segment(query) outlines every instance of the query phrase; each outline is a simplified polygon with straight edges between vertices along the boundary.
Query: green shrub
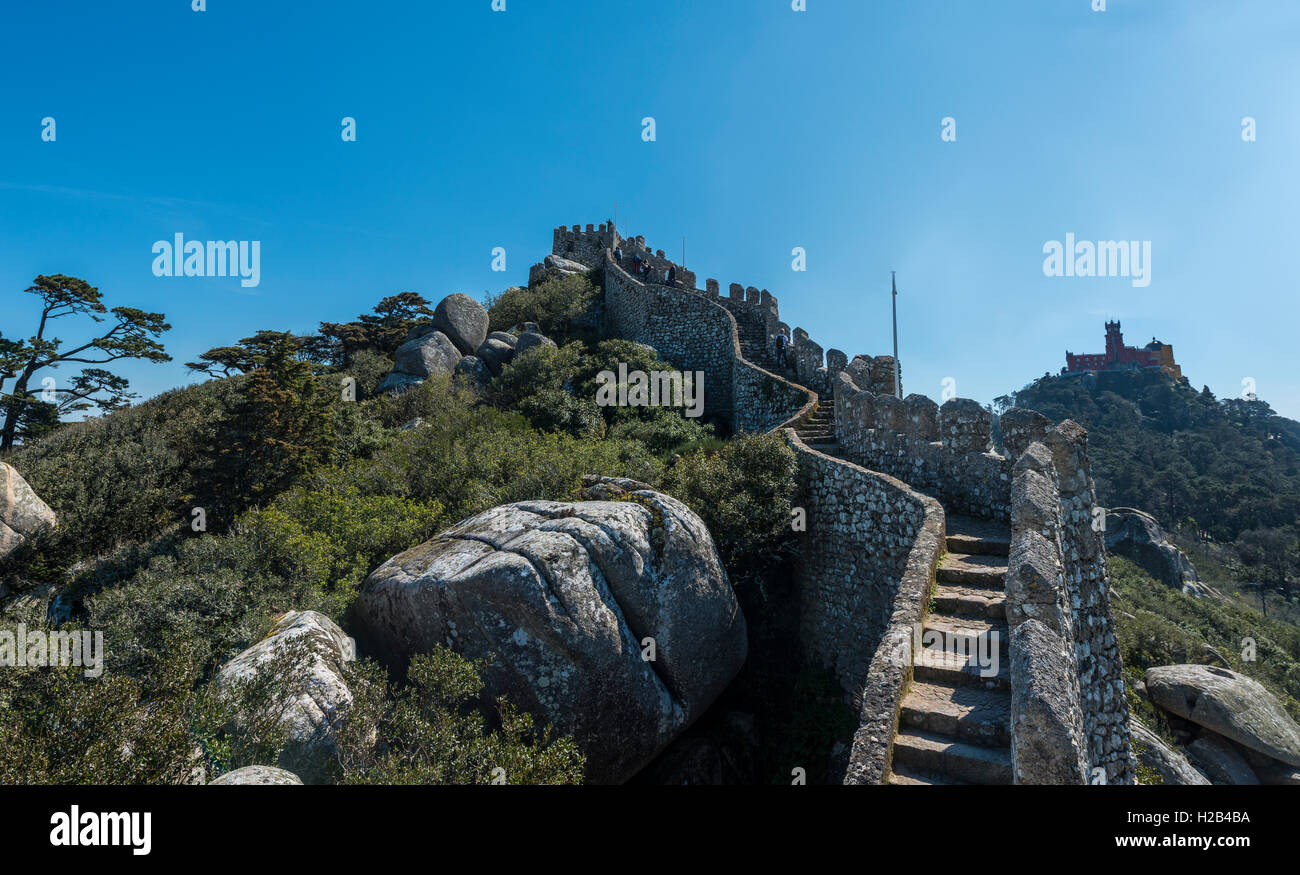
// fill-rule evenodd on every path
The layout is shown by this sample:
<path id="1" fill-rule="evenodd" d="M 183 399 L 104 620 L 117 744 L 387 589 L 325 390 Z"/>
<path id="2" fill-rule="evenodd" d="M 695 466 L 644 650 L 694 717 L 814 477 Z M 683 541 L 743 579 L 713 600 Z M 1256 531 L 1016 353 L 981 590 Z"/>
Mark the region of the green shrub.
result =
<path id="1" fill-rule="evenodd" d="M 69 562 L 109 550 L 115 545 L 154 538 L 158 532 L 188 522 L 192 506 L 211 506 L 215 497 L 211 483 L 214 448 L 220 423 L 236 403 L 244 378 L 238 377 L 167 392 L 138 406 L 117 411 L 110 416 L 66 425 L 41 440 L 17 449 L 9 460 L 58 515 L 61 535 L 51 548 Z"/>
<path id="2" fill-rule="evenodd" d="M 373 397 L 378 386 L 392 369 L 393 360 L 376 349 L 361 349 L 353 354 L 344 369 L 345 374 L 355 379 L 358 399 Z"/>
<path id="3" fill-rule="evenodd" d="M 497 729 L 491 732 L 476 706 L 483 695 L 482 662 L 470 661 L 441 646 L 411 659 L 407 686 L 393 686 L 379 666 L 369 661 L 348 665 L 347 680 L 355 701 L 338 739 L 344 784 L 576 784 L 581 782 L 585 760 L 571 739 L 557 737 L 549 727 L 539 731 L 530 716 L 515 709 L 503 697 L 496 700 L 493 716 Z"/>
<path id="4" fill-rule="evenodd" d="M 794 537 L 791 524 L 792 498 L 795 492 L 797 467 L 794 454 L 779 434 L 741 437 L 725 444 L 718 451 L 701 451 L 686 455 L 665 473 L 663 483 L 667 491 L 682 500 L 705 521 L 729 570 L 736 574 L 755 570 L 772 561 L 775 554 L 794 550 Z"/>
<path id="5" fill-rule="evenodd" d="M 504 408 L 514 408 L 544 392 L 562 392 L 570 389 L 578 372 L 584 349 L 582 343 L 574 342 L 561 347 L 541 346 L 517 357 L 503 368 L 501 373 L 491 384 L 490 399 L 498 406 Z M 594 392 L 588 396 L 594 401 Z"/>
<path id="6" fill-rule="evenodd" d="M 173 784 L 185 782 L 201 763 L 190 729 L 193 686 L 201 668 L 198 653 L 182 635 L 169 634 L 165 654 L 149 663 L 146 682 L 107 670 L 98 678 L 86 678 L 82 667 L 9 667 L 0 672 L 0 785 L 31 784 Z M 65 626 L 60 632 L 79 631 Z"/>
<path id="7" fill-rule="evenodd" d="M 507 331 L 524 322 L 535 322 L 544 334 L 559 342 L 585 333 L 580 325 L 603 293 L 593 282 L 591 275 L 574 275 L 548 279 L 531 288 L 511 288 L 498 297 L 489 298 L 490 331 Z"/>

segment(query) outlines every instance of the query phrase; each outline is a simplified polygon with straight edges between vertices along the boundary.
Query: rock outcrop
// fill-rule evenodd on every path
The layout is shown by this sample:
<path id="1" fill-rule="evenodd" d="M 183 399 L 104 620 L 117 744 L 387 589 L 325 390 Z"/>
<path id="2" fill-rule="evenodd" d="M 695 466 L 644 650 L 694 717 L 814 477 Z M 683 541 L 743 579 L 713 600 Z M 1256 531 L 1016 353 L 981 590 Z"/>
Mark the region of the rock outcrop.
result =
<path id="1" fill-rule="evenodd" d="M 255 682 L 266 672 L 272 672 L 287 685 L 280 710 L 271 716 L 286 733 L 286 745 L 278 764 L 302 777 L 306 783 L 328 782 L 337 756 L 335 734 L 353 699 L 343 677 L 343 665 L 355 657 L 353 642 L 330 618 L 313 611 L 289 612 L 279 620 L 269 636 L 236 656 L 219 670 L 214 681 L 219 691 L 230 694 L 238 684 Z M 252 720 L 268 718 L 267 713 L 251 714 L 235 708 L 230 717 L 235 728 L 246 727 Z"/>
<path id="2" fill-rule="evenodd" d="M 490 336 L 476 350 L 475 356 L 485 364 L 493 376 L 499 375 L 504 367 L 511 362 L 514 357 L 516 340 L 513 336 L 505 335 L 511 339 L 509 344 L 494 336 Z"/>
<path id="3" fill-rule="evenodd" d="M 1290 766 L 1300 766 L 1300 729 L 1272 695 L 1253 679 L 1224 668 L 1200 665 L 1171 665 L 1148 669 L 1145 676 L 1146 688 L 1152 702 L 1162 708 L 1245 747 Z"/>
<path id="4" fill-rule="evenodd" d="M 433 327 L 447 337 L 463 355 L 473 355 L 487 337 L 489 322 L 488 311 L 477 301 L 464 293 L 455 293 L 444 298 L 436 307 L 433 318 Z"/>
<path id="5" fill-rule="evenodd" d="M 397 351 L 394 356 L 394 372 L 422 379 L 432 376 L 448 376 L 453 373 L 462 356 L 455 344 L 441 331 L 435 330 L 407 341 Z"/>
<path id="6" fill-rule="evenodd" d="M 458 364 L 455 373 L 456 380 L 478 388 L 485 387 L 491 380 L 493 375 L 484 362 L 475 356 L 463 356 Z"/>
<path id="7" fill-rule="evenodd" d="M 296 775 L 286 770 L 269 766 L 253 765 L 231 771 L 210 782 L 209 785 L 303 785 L 302 780 Z"/>
<path id="8" fill-rule="evenodd" d="M 1211 732 L 1205 731 L 1186 747 L 1190 755 L 1194 757 L 1204 773 L 1216 784 L 1229 785 L 1257 785 L 1261 782 L 1245 759 L 1230 743 Z"/>
<path id="9" fill-rule="evenodd" d="M 1168 785 L 1210 785 L 1210 780 L 1188 761 L 1187 757 L 1167 744 L 1143 724 L 1135 718 L 1130 719 L 1130 728 L 1134 751 L 1139 768 L 1153 771 L 1159 776 L 1161 783 Z"/>
<path id="10" fill-rule="evenodd" d="M 546 256 L 543 262 L 544 266 L 554 270 L 563 275 L 569 275 L 587 272 L 589 269 L 584 264 L 552 254 Z"/>
<path id="11" fill-rule="evenodd" d="M 1218 595 L 1215 591 L 1200 582 L 1194 567 L 1188 557 L 1170 541 L 1166 533 L 1150 514 L 1131 508 L 1122 507 L 1107 510 L 1105 521 L 1105 549 L 1109 553 L 1123 556 L 1141 567 L 1166 585 L 1188 594 L 1199 596 Z"/>
<path id="12" fill-rule="evenodd" d="M 474 356 L 486 340 L 489 321 L 488 310 L 468 295 L 458 293 L 445 297 L 435 308 L 433 320 L 414 325 L 395 354 L 393 368 L 377 388 L 377 392 L 401 392 L 431 377 L 450 377 L 457 373 L 463 357 Z M 479 377 L 488 372 L 488 368 L 479 369 L 472 364 L 462 372 L 472 372 L 471 376 Z"/>
<path id="13" fill-rule="evenodd" d="M 545 346 L 556 347 L 556 343 L 535 329 L 525 331 L 519 335 L 515 350 L 516 357 L 522 356 L 534 349 Z"/>
<path id="14" fill-rule="evenodd" d="M 355 631 L 367 652 L 397 671 L 404 671 L 411 657 L 441 644 L 472 658 L 495 657 L 483 675 L 489 696 L 502 695 L 574 738 L 587 757 L 587 781 L 598 783 L 622 782 L 633 775 L 697 718 L 738 672 L 748 653 L 745 622 L 705 524 L 680 502 L 634 481 L 596 478 L 590 482 L 589 497 L 612 499 L 573 502 L 527 501 L 493 508 L 388 561 L 368 578 L 354 606 Z"/>
<path id="15" fill-rule="evenodd" d="M 0 461 L 0 560 L 4 559 L 31 538 L 54 528 L 57 523 L 56 515 L 35 492 L 13 466 Z"/>

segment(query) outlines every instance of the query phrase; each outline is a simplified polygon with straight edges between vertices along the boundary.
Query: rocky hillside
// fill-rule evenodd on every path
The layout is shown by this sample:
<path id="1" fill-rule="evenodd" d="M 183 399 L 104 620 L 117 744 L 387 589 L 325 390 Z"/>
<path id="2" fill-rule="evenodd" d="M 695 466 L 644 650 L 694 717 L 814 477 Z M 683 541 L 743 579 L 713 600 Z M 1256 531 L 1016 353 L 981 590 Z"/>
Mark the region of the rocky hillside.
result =
<path id="1" fill-rule="evenodd" d="M 1276 415 L 1263 400 L 1217 399 L 1206 387 L 1198 392 L 1186 382 L 1177 382 L 1154 370 L 1045 377 L 998 401 L 995 407 L 1021 406 L 1037 410 L 1054 419 L 1071 418 L 1087 427 L 1093 472 L 1100 501 L 1106 506 L 1134 508 L 1152 515 L 1192 559 L 1202 578 L 1259 602 L 1258 588 L 1243 590 L 1243 584 L 1258 583 L 1268 590 L 1269 609 L 1300 620 L 1296 607 L 1300 591 L 1300 423 Z"/>
<path id="2" fill-rule="evenodd" d="M 730 782 L 755 782 L 788 772 L 793 750 L 805 764 L 830 755 L 829 706 L 808 693 L 810 675 L 789 644 L 788 612 L 772 606 L 788 588 L 794 454 L 776 437 L 721 438 L 679 409 L 596 405 L 596 376 L 612 369 L 672 372 L 649 346 L 598 336 L 602 289 L 587 274 L 556 267 L 482 305 L 465 295 L 449 295 L 436 306 L 411 292 L 389 298 L 352 323 L 325 323 L 313 334 L 268 330 L 204 354 L 190 367 L 217 377 L 102 417 L 55 428 L 9 453 L 0 467 L 0 635 L 103 634 L 102 663 L 93 678 L 78 665 L 29 665 L 0 672 L 0 783 L 559 783 L 624 781 L 638 772 L 655 782 L 700 782 L 725 754 Z"/>

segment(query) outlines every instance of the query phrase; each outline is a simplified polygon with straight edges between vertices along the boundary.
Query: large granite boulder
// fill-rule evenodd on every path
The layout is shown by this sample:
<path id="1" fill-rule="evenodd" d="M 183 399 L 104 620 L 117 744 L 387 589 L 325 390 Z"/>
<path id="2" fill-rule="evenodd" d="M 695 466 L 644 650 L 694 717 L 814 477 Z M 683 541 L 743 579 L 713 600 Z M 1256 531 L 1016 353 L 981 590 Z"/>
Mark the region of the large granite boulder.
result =
<path id="1" fill-rule="evenodd" d="M 448 338 L 463 355 L 472 355 L 488 336 L 489 315 L 485 307 L 468 295 L 461 293 L 455 293 L 444 298 L 436 307 L 433 318 L 433 327 Z"/>
<path id="2" fill-rule="evenodd" d="M 1213 594 L 1213 590 L 1200 583 L 1195 569 L 1186 555 L 1170 541 L 1166 533 L 1151 515 L 1132 508 L 1122 507 L 1108 510 L 1105 519 L 1105 547 L 1108 553 L 1124 556 L 1170 587 L 1198 596 Z"/>
<path id="3" fill-rule="evenodd" d="M 463 356 L 458 364 L 455 373 L 455 380 L 471 387 L 480 388 L 485 387 L 491 380 L 493 376 L 484 361 L 474 356 Z"/>
<path id="4" fill-rule="evenodd" d="M 55 527 L 57 523 L 56 515 L 35 492 L 14 467 L 0 461 L 0 560 L 4 559 L 29 539 Z"/>
<path id="5" fill-rule="evenodd" d="M 1286 765 L 1247 748 L 1236 746 L 1236 750 L 1246 759 L 1254 773 L 1262 784 L 1271 785 L 1300 786 L 1300 767 Z"/>
<path id="6" fill-rule="evenodd" d="M 453 374 L 462 354 L 454 343 L 442 331 L 434 330 L 409 340 L 399 347 L 394 356 L 393 372 L 419 379 L 423 379 L 433 376 L 449 376 Z"/>
<path id="7" fill-rule="evenodd" d="M 254 765 L 233 770 L 212 781 L 207 785 L 303 785 L 302 780 L 296 775 L 286 770 L 269 766 Z"/>
<path id="8" fill-rule="evenodd" d="M 599 500 L 570 502 L 528 501 L 493 508 L 386 562 L 368 578 L 354 606 L 355 631 L 366 651 L 397 672 L 405 671 L 411 657 L 443 644 L 473 659 L 495 656 L 483 675 L 489 697 L 502 695 L 574 739 L 586 755 L 588 782 L 618 783 L 632 776 L 695 720 L 738 672 L 748 653 L 745 622 L 710 535 L 702 520 L 678 501 L 632 480 L 592 479 L 587 495 Z"/>
<path id="9" fill-rule="evenodd" d="M 286 734 L 286 745 L 278 764 L 300 776 L 307 783 L 322 783 L 330 780 L 337 757 L 336 733 L 353 700 L 343 676 L 344 664 L 355 658 L 354 643 L 331 619 L 314 611 L 290 612 L 279 620 L 269 636 L 233 658 L 219 670 L 214 682 L 222 694 L 232 694 L 240 683 L 253 683 L 271 671 L 286 685 L 283 701 L 268 702 L 266 707 L 280 709 L 273 716 Z M 234 727 L 245 727 L 255 718 L 265 718 L 268 714 L 254 714 L 235 708 L 229 716 Z"/>
<path id="10" fill-rule="evenodd" d="M 499 375 L 506 364 L 510 363 L 515 355 L 514 337 L 510 338 L 512 342 L 508 344 L 496 337 L 490 336 L 476 350 L 475 357 L 483 362 L 492 375 Z"/>
<path id="11" fill-rule="evenodd" d="M 546 346 L 555 347 L 555 342 L 536 330 L 527 330 L 519 335 L 515 349 L 515 357 L 520 357 L 534 349 Z"/>
<path id="12" fill-rule="evenodd" d="M 569 275 L 582 273 L 586 273 L 589 269 L 586 265 L 576 261 L 552 254 L 546 256 L 543 262 L 546 268 L 552 269 L 562 275 Z"/>
<path id="13" fill-rule="evenodd" d="M 1152 770 L 1158 775 L 1162 783 L 1168 785 L 1207 785 L 1211 783 L 1183 754 L 1166 744 L 1163 740 L 1135 718 L 1130 718 L 1130 730 L 1133 749 L 1139 768 Z"/>
<path id="14" fill-rule="evenodd" d="M 1300 766 L 1300 729 L 1271 694 L 1251 678 L 1217 666 L 1193 665 L 1172 665 L 1147 669 L 1145 683 L 1151 701 L 1162 708 L 1214 732 L 1245 747 L 1292 766 Z"/>

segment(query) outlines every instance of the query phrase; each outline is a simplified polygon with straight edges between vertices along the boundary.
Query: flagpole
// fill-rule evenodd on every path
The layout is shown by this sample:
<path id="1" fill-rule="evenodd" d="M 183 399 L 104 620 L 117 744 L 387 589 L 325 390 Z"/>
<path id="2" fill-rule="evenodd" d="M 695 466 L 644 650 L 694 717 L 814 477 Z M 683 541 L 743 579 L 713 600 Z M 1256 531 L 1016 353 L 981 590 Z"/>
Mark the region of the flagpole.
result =
<path id="1" fill-rule="evenodd" d="M 896 273 L 891 270 L 891 283 L 892 293 L 891 297 L 893 321 L 893 350 L 895 377 L 895 397 L 901 398 L 901 389 L 900 368 L 898 354 L 897 315 L 896 297 L 897 299 Z"/>

